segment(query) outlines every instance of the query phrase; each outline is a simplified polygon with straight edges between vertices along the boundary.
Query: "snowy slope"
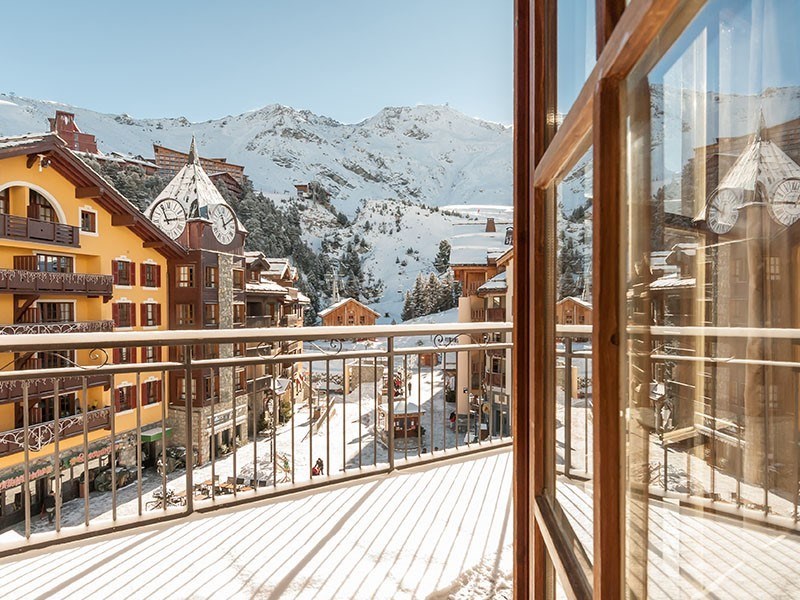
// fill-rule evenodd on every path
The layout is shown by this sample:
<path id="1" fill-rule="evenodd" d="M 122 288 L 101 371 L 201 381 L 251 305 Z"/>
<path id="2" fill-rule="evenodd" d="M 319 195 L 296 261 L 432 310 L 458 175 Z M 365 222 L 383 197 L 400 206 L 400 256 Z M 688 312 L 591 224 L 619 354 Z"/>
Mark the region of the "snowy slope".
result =
<path id="1" fill-rule="evenodd" d="M 511 204 L 512 131 L 509 127 L 468 117 L 446 106 L 389 107 L 359 124 L 344 124 L 326 117 L 280 105 L 270 105 L 258 110 L 199 123 L 191 123 L 184 118 L 138 119 L 125 115 L 104 114 L 78 107 L 0 94 L 0 136 L 44 131 L 57 108 L 75 112 L 79 128 L 96 136 L 100 150 L 152 156 L 152 143 L 187 150 L 192 135 L 196 135 L 201 155 L 225 157 L 231 162 L 244 165 L 256 188 L 268 192 L 289 192 L 295 184 L 317 180 L 331 193 L 334 206 L 353 217 L 362 199 L 405 199 L 434 206 L 451 203 Z"/>

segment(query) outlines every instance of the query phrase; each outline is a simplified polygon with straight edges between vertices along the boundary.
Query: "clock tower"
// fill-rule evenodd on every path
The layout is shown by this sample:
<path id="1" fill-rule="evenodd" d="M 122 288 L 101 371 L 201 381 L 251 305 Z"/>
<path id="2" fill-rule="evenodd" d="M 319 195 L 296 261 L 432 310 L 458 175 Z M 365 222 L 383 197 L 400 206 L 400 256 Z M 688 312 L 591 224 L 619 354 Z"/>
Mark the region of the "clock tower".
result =
<path id="1" fill-rule="evenodd" d="M 168 271 L 170 299 L 169 312 L 169 329 L 228 329 L 245 326 L 245 267 L 244 242 L 247 232 L 232 208 L 224 199 L 202 167 L 193 137 L 187 162 L 147 209 L 145 213 L 160 229 L 187 249 L 187 257 L 169 262 Z M 236 368 L 219 368 L 193 371 L 192 399 L 185 398 L 186 384 L 183 373 L 172 373 L 170 381 L 170 419 L 173 429 L 173 444 L 186 445 L 186 418 L 193 417 L 193 444 L 201 462 L 206 462 L 222 448 L 234 448 L 237 437 L 243 441 L 248 439 L 246 386 Z M 230 344 L 208 345 L 193 347 L 193 358 L 228 358 L 243 350 Z M 183 360 L 182 349 L 172 349 L 172 360 Z"/>

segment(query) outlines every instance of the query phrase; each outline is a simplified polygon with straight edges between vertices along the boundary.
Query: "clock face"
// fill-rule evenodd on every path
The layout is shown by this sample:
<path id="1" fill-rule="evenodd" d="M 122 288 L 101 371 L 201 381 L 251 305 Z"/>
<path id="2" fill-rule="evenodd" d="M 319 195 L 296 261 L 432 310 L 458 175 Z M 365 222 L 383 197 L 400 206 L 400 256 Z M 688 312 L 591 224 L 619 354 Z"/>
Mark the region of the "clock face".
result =
<path id="1" fill-rule="evenodd" d="M 778 222 L 786 226 L 791 225 L 800 218 L 800 179 L 786 179 L 777 185 L 772 195 L 772 198 L 768 205 L 772 217 Z"/>
<path id="2" fill-rule="evenodd" d="M 728 233 L 734 226 L 738 218 L 738 198 L 735 192 L 729 189 L 724 189 L 717 192 L 712 199 L 708 210 L 707 223 L 709 227 L 714 233 L 721 234 Z"/>
<path id="3" fill-rule="evenodd" d="M 233 240 L 237 229 L 235 216 L 230 208 L 221 204 L 210 206 L 208 216 L 212 223 L 212 230 L 216 238 L 221 244 L 226 245 L 230 244 Z"/>
<path id="4" fill-rule="evenodd" d="M 186 225 L 186 213 L 182 205 L 177 201 L 173 199 L 165 199 L 156 205 L 151 216 L 151 220 L 165 233 L 171 238 L 178 239 L 185 229 Z"/>

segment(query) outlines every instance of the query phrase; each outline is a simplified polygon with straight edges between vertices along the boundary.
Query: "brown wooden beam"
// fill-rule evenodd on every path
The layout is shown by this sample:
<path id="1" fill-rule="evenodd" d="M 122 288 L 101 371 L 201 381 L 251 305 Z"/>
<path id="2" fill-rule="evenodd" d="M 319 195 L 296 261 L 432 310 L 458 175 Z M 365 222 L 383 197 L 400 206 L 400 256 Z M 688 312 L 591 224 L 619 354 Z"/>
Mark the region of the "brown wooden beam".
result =
<path id="1" fill-rule="evenodd" d="M 157 249 L 164 248 L 167 244 L 163 241 L 145 241 L 142 245 L 143 248 L 148 248 Z"/>
<path id="2" fill-rule="evenodd" d="M 96 198 L 102 195 L 104 191 L 100 186 L 89 186 L 85 187 L 76 187 L 75 192 L 75 199 Z"/>
<path id="3" fill-rule="evenodd" d="M 513 244 L 517 267 L 514 279 L 513 304 L 514 331 L 512 335 L 514 347 L 512 355 L 513 460 L 514 552 L 513 589 L 514 597 L 521 600 L 531 597 L 533 588 L 531 576 L 533 515 L 532 508 L 531 470 L 530 405 L 531 392 L 529 380 L 524 374 L 528 373 L 530 363 L 528 301 L 532 286 L 527 261 L 530 251 L 529 219 L 531 200 L 531 142 L 530 138 L 531 124 L 532 41 L 531 6 L 530 0 L 515 0 L 514 123 L 514 154 L 513 189 L 515 222 Z"/>
<path id="4" fill-rule="evenodd" d="M 593 305 L 592 366 L 594 453 L 593 471 L 594 483 L 594 597 L 602 600 L 623 598 L 623 523 L 621 394 L 622 326 L 620 319 L 624 297 L 621 291 L 622 281 L 620 253 L 624 247 L 621 204 L 622 188 L 621 167 L 624 163 L 622 144 L 623 139 L 620 96 L 620 82 L 614 79 L 602 79 L 598 81 L 594 105 L 593 138 L 594 142 L 593 229 Z"/>
<path id="5" fill-rule="evenodd" d="M 625 0 L 595 0 L 596 36 L 596 55 L 599 57 L 612 34 L 625 9 Z"/>
<path id="6" fill-rule="evenodd" d="M 693 0 L 686 2 L 679 0 L 632 0 L 623 13 L 603 49 L 594 68 L 588 77 L 577 99 L 565 117 L 541 161 L 537 164 L 534 176 L 534 184 L 538 187 L 547 187 L 569 168 L 589 148 L 592 123 L 594 94 L 598 81 L 603 78 L 624 79 L 670 20 L 679 13 L 682 20 L 690 20 L 703 4 L 702 0 Z"/>
<path id="7" fill-rule="evenodd" d="M 112 214 L 112 226 L 131 226 L 135 225 L 139 221 L 135 215 L 126 213 L 124 214 Z"/>

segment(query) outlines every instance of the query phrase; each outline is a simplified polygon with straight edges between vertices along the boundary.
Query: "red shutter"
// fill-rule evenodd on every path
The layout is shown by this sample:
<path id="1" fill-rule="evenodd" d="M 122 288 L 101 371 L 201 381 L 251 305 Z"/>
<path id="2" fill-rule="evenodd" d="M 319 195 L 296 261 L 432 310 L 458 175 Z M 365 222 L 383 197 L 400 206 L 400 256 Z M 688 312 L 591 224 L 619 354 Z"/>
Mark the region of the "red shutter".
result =
<path id="1" fill-rule="evenodd" d="M 113 303 L 112 306 L 112 318 L 114 322 L 114 327 L 119 327 L 119 306 L 117 303 Z"/>
<path id="2" fill-rule="evenodd" d="M 146 271 L 147 265 L 143 263 L 140 266 L 140 278 L 143 286 L 144 285 L 145 285 L 147 280 L 146 275 Z"/>
<path id="3" fill-rule="evenodd" d="M 136 285 L 136 263 L 132 262 L 129 263 L 130 269 L 130 283 L 131 287 Z"/>
<path id="4" fill-rule="evenodd" d="M 115 387 L 114 392 L 114 400 L 115 411 L 118 412 L 120 411 L 120 389 Z"/>
<path id="5" fill-rule="evenodd" d="M 136 324 L 136 304 L 131 302 L 130 307 L 130 319 L 131 321 L 130 326 L 135 328 Z"/>
<path id="6" fill-rule="evenodd" d="M 162 402 L 162 391 L 163 383 L 160 379 L 158 382 L 153 385 L 156 385 L 156 399 L 158 403 Z M 159 351 L 160 353 L 160 349 L 159 347 Z"/>
<path id="7" fill-rule="evenodd" d="M 155 325 L 160 326 L 161 324 L 161 306 L 162 305 L 158 304 L 155 307 Z"/>
<path id="8" fill-rule="evenodd" d="M 113 348 L 113 363 L 116 364 L 120 364 L 121 362 L 121 352 L 119 348 L 115 348 L 114 350 Z"/>
<path id="9" fill-rule="evenodd" d="M 135 347 L 133 347 L 129 349 L 129 363 L 136 363 L 137 361 L 137 350 L 139 350 Z"/>
<path id="10" fill-rule="evenodd" d="M 162 358 L 162 347 L 156 347 L 156 350 L 154 354 L 156 358 L 156 362 L 161 362 Z"/>
<path id="11" fill-rule="evenodd" d="M 155 268 L 155 276 L 156 286 L 154 287 L 161 287 L 161 265 L 156 265 Z"/>
<path id="12" fill-rule="evenodd" d="M 136 386 L 132 386 L 128 388 L 130 392 L 131 396 L 130 404 L 131 408 L 135 408 L 137 405 L 137 399 L 138 401 L 137 394 L 138 390 Z"/>
<path id="13" fill-rule="evenodd" d="M 118 261 L 116 260 L 112 260 L 112 271 L 113 283 L 114 285 L 118 285 L 119 281 L 118 280 Z"/>
<path id="14" fill-rule="evenodd" d="M 147 325 L 146 310 L 146 304 L 140 304 L 141 320 L 142 325 Z"/>

